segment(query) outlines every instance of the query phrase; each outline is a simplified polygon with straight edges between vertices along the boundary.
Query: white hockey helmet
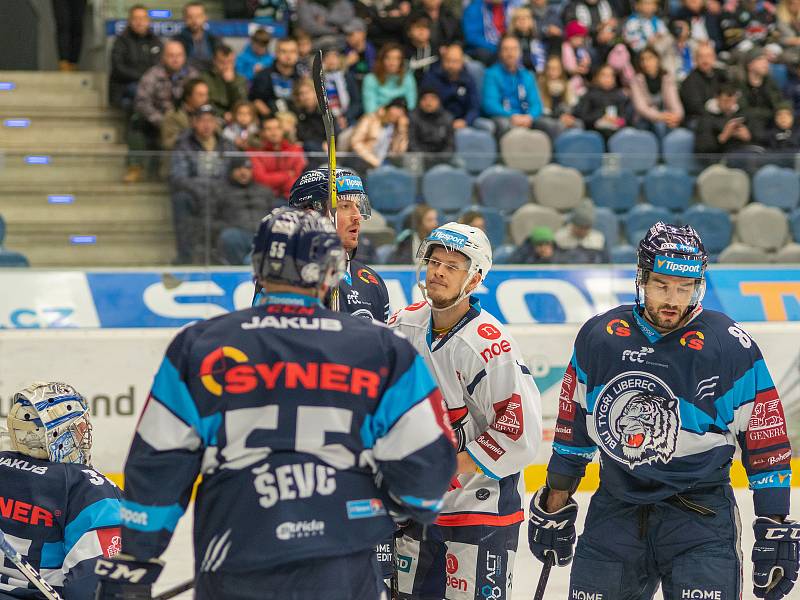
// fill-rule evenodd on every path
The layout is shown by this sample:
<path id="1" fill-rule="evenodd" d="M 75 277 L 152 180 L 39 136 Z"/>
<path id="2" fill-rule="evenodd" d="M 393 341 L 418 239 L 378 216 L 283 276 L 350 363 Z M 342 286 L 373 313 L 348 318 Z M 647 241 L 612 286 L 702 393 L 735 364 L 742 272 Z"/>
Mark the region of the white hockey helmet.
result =
<path id="1" fill-rule="evenodd" d="M 91 426 L 87 401 L 71 385 L 59 382 L 35 382 L 14 395 L 12 405 L 7 418 L 8 432 L 13 450 L 31 457 L 61 463 L 76 463 L 88 465 L 91 463 Z"/>
<path id="2" fill-rule="evenodd" d="M 424 261 L 429 258 L 435 247 L 440 246 L 449 251 L 456 251 L 464 255 L 469 260 L 468 274 L 460 293 L 454 305 L 461 301 L 467 295 L 464 291 L 476 273 L 480 275 L 480 282 L 484 280 L 492 266 L 492 249 L 488 238 L 482 229 L 455 222 L 450 222 L 434 229 L 420 245 L 416 256 L 418 263 L 417 274 L 418 284 L 426 300 L 427 296 L 426 290 L 419 277 Z"/>

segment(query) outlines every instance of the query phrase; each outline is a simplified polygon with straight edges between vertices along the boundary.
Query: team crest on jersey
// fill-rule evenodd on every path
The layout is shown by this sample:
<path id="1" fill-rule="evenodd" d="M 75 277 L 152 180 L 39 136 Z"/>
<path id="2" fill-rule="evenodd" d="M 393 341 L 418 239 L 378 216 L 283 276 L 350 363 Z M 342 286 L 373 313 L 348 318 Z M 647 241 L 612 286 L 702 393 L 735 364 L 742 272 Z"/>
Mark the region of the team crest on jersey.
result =
<path id="1" fill-rule="evenodd" d="M 644 372 L 630 371 L 613 378 L 600 392 L 595 409 L 595 424 L 600 444 L 609 456 L 631 468 L 659 461 L 666 464 L 675 452 L 680 424 L 680 419 L 678 399 L 669 387 L 659 378 Z"/>

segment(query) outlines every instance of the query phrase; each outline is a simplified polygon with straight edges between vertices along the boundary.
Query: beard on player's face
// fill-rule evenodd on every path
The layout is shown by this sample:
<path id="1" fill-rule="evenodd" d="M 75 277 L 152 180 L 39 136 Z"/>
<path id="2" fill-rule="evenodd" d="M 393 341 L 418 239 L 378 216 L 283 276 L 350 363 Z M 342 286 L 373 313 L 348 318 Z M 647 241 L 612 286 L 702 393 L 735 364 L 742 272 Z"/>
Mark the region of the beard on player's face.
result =
<path id="1" fill-rule="evenodd" d="M 649 300 L 645 296 L 645 310 L 647 318 L 658 328 L 669 331 L 677 329 L 684 319 L 688 310 L 688 306 L 683 306 Z"/>

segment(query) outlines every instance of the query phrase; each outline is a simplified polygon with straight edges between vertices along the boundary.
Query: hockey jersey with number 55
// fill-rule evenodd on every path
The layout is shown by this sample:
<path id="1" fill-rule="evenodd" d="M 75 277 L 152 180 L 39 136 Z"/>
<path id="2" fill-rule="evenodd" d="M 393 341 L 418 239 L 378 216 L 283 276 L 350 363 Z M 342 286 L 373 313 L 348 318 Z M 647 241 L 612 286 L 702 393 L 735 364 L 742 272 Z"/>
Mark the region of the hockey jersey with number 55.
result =
<path id="1" fill-rule="evenodd" d="M 459 474 L 445 497 L 444 507 L 436 523 L 446 526 L 487 525 L 509 525 L 523 520 L 524 483 L 521 471 L 535 459 L 542 435 L 541 403 L 538 389 L 516 343 L 493 316 L 483 311 L 477 298 L 470 298 L 470 310 L 447 334 L 438 338 L 433 337 L 431 309 L 427 303 L 419 302 L 396 312 L 387 323 L 402 332 L 422 355 L 440 387 L 459 445 L 458 450 L 468 452 L 482 472 L 474 474 Z"/>

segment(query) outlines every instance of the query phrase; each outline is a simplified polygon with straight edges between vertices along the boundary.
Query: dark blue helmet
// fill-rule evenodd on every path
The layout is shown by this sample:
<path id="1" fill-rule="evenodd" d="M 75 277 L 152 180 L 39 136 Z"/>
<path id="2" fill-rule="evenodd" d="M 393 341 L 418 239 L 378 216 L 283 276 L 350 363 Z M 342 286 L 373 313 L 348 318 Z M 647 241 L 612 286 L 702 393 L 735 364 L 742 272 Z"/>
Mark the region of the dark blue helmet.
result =
<path id="1" fill-rule="evenodd" d="M 252 263 L 256 279 L 273 281 L 299 287 L 317 288 L 324 282 L 329 286 L 336 285 L 346 269 L 346 255 L 330 219 L 316 212 L 299 210 L 291 207 L 281 207 L 274 210 L 262 220 L 253 242 Z"/>
<path id="2" fill-rule="evenodd" d="M 291 207 L 303 210 L 314 210 L 323 214 L 328 214 L 328 168 L 324 167 L 307 171 L 298 178 L 291 189 L 288 203 Z M 336 186 L 337 198 L 346 199 L 357 203 L 363 220 L 369 219 L 371 215 L 371 207 L 361 179 L 353 170 L 346 168 L 336 168 Z"/>

